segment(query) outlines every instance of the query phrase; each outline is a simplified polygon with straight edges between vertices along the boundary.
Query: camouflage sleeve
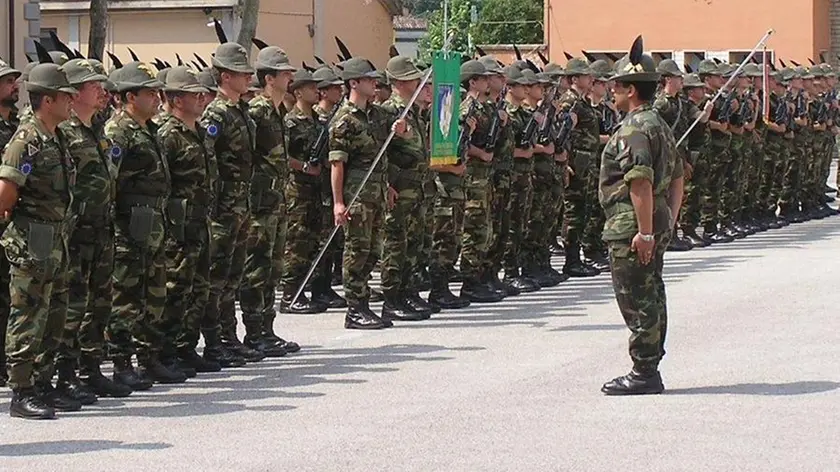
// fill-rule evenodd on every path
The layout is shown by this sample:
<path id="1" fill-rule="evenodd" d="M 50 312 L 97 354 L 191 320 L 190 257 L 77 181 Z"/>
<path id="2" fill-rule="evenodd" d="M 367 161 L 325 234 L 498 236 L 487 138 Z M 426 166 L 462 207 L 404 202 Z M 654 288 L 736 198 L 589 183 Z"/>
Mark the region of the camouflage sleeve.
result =
<path id="1" fill-rule="evenodd" d="M 0 179 L 4 179 L 12 182 L 20 187 L 25 185 L 27 176 L 32 170 L 34 163 L 34 159 L 40 151 L 39 147 L 28 142 L 27 137 L 27 133 L 23 130 L 19 130 L 5 148 L 0 165 Z"/>
<path id="2" fill-rule="evenodd" d="M 653 109 L 659 113 L 663 118 L 667 115 L 670 105 L 669 101 L 664 96 L 660 96 L 655 99 L 652 105 Z"/>
<path id="3" fill-rule="evenodd" d="M 558 111 L 565 112 L 573 112 L 576 104 L 577 100 L 576 96 L 572 93 L 567 91 L 567 92 L 563 94 L 560 98 L 560 110 Z"/>
<path id="4" fill-rule="evenodd" d="M 351 149 L 352 140 L 354 135 L 350 120 L 351 116 L 347 113 L 340 116 L 336 116 L 330 125 L 329 136 L 329 162 L 347 162 Z"/>
<path id="5" fill-rule="evenodd" d="M 616 160 L 619 164 L 621 169 L 624 174 L 623 180 L 628 184 L 634 180 L 639 179 L 644 179 L 654 183 L 654 166 L 649 137 L 639 128 L 630 124 L 621 127 L 617 143 L 618 153 Z"/>
<path id="6" fill-rule="evenodd" d="M 108 141 L 110 145 L 108 152 L 108 156 L 114 165 L 115 169 L 119 172 L 122 158 L 126 150 L 130 148 L 131 144 L 129 136 L 122 130 L 120 128 L 117 122 L 113 121 L 109 121 L 106 125 L 104 131 L 104 136 Z"/>
<path id="7" fill-rule="evenodd" d="M 208 107 L 203 114 L 199 123 L 204 131 L 205 145 L 210 158 L 217 158 L 217 140 L 223 134 L 225 122 L 225 117 L 214 108 Z"/>
<path id="8" fill-rule="evenodd" d="M 310 146 L 315 143 L 310 143 L 308 134 L 305 131 L 304 125 L 298 126 L 299 122 L 297 118 L 287 115 L 284 120 L 285 126 L 285 136 L 288 147 L 289 157 L 305 163 L 309 158 Z"/>

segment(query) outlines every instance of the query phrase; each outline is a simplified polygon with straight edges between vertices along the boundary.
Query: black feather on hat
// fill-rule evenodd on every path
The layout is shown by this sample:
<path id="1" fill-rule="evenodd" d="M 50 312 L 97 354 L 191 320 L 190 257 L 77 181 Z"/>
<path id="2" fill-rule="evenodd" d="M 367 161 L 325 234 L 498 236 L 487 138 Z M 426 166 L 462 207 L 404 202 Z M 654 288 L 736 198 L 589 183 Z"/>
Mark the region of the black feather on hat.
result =
<path id="1" fill-rule="evenodd" d="M 252 44 L 261 50 L 264 49 L 269 46 L 268 44 L 261 40 L 257 38 L 253 38 L 252 40 Z"/>
<path id="2" fill-rule="evenodd" d="M 318 64 L 322 65 L 326 65 L 325 61 L 318 56 L 316 55 L 314 58 Z"/>
<path id="3" fill-rule="evenodd" d="M 138 62 L 140 62 L 140 60 L 138 56 L 136 54 L 131 48 L 127 48 L 133 61 Z"/>
<path id="4" fill-rule="evenodd" d="M 550 62 L 546 56 L 540 51 L 537 51 L 538 56 L 541 61 L 545 67 Z"/>
<path id="5" fill-rule="evenodd" d="M 475 46 L 476 51 L 479 56 L 479 57 L 483 57 L 487 55 L 487 54 L 481 47 L 477 46 Z"/>
<path id="6" fill-rule="evenodd" d="M 39 63 L 54 63 L 46 48 L 38 41 L 33 41 L 36 48 Z"/>
<path id="7" fill-rule="evenodd" d="M 309 66 L 304 62 L 303 61 L 302 64 L 303 69 L 304 69 L 309 72 L 314 72 L 316 69 Z"/>
<path id="8" fill-rule="evenodd" d="M 519 60 L 523 60 L 522 54 L 521 53 L 517 46 L 514 44 L 512 44 L 512 47 L 515 53 L 516 59 Z"/>
<path id="9" fill-rule="evenodd" d="M 208 66 L 208 64 L 196 53 L 194 53 L 194 56 L 198 62 L 201 66 L 200 68 L 207 68 Z"/>
<path id="10" fill-rule="evenodd" d="M 179 66 L 183 66 L 184 64 L 184 63 L 182 59 L 179 55 L 178 53 L 174 54 L 176 55 L 177 65 Z"/>
<path id="11" fill-rule="evenodd" d="M 221 24 L 218 20 L 214 18 L 214 27 L 217 37 L 218 41 L 222 44 L 227 43 L 228 41 L 227 37 Z"/>
<path id="12" fill-rule="evenodd" d="M 340 38 L 336 36 L 335 41 L 339 50 L 341 54 L 339 57 L 344 61 L 351 59 L 352 55 L 346 45 L 342 42 Z"/>
<path id="13" fill-rule="evenodd" d="M 392 44 L 389 48 L 389 57 L 392 58 L 400 55 L 395 45 Z"/>
<path id="14" fill-rule="evenodd" d="M 107 53 L 111 60 L 115 68 L 122 68 L 123 64 L 119 58 L 114 54 L 110 52 L 107 52 Z"/>
<path id="15" fill-rule="evenodd" d="M 570 60 L 574 58 L 574 56 L 569 53 L 565 51 L 564 50 L 564 55 L 567 60 Z"/>

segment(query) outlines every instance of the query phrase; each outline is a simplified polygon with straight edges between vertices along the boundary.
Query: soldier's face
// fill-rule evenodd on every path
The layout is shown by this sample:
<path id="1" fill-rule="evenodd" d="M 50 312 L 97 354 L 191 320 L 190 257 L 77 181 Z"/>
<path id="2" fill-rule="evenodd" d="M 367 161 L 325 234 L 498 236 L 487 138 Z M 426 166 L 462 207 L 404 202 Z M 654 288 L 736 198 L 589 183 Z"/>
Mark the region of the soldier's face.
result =
<path id="1" fill-rule="evenodd" d="M 498 93 L 504 88 L 505 84 L 505 79 L 501 74 L 496 74 L 489 77 L 489 88 L 492 93 Z"/>
<path id="2" fill-rule="evenodd" d="M 614 82 L 612 89 L 614 98 L 614 103 L 616 108 L 620 111 L 625 112 L 629 111 L 629 99 L 630 87 L 620 82 Z"/>
<path id="3" fill-rule="evenodd" d="M 336 103 L 340 101 L 344 93 L 343 86 L 339 85 L 335 85 L 324 88 L 320 91 L 324 96 L 326 100 L 332 103 Z"/>
<path id="4" fill-rule="evenodd" d="M 59 91 L 55 96 L 50 112 L 56 121 L 60 122 L 69 119 L 71 115 L 73 100 L 73 95 Z"/>
<path id="5" fill-rule="evenodd" d="M 376 86 L 376 78 L 363 78 L 356 81 L 354 90 L 363 97 L 370 99 L 375 96 Z"/>
<path id="6" fill-rule="evenodd" d="M 319 95 L 318 94 L 317 84 L 313 83 L 310 83 L 297 88 L 294 93 L 297 100 L 307 105 L 311 105 L 317 103 Z"/>
<path id="7" fill-rule="evenodd" d="M 152 117 L 157 113 L 160 102 L 158 91 L 153 89 L 142 89 L 134 93 L 128 94 L 129 102 L 137 112 L 148 119 Z"/>
<path id="8" fill-rule="evenodd" d="M 428 81 L 423 87 L 422 91 L 418 97 L 418 101 L 426 105 L 431 104 L 433 97 L 433 89 L 431 84 Z"/>
<path id="9" fill-rule="evenodd" d="M 15 74 L 8 74 L 0 79 L 0 105 L 7 107 L 13 106 L 19 100 L 19 85 L 17 80 L 18 76 Z"/>
<path id="10" fill-rule="evenodd" d="M 78 94 L 75 95 L 74 101 L 74 105 L 83 107 L 89 109 L 99 109 L 103 95 L 104 96 L 105 92 L 100 82 L 86 82 L 80 87 Z"/>
<path id="11" fill-rule="evenodd" d="M 112 94 L 103 88 L 103 94 L 100 100 L 98 107 L 99 110 L 103 110 L 106 109 L 112 97 Z"/>
<path id="12" fill-rule="evenodd" d="M 514 99 L 521 101 L 525 99 L 526 95 L 526 86 L 518 84 L 514 84 L 509 86 L 509 92 Z"/>
<path id="13" fill-rule="evenodd" d="M 202 112 L 209 104 L 215 97 L 215 93 L 213 92 L 209 92 L 211 93 L 202 93 L 201 96 L 201 102 Z"/>
<path id="14" fill-rule="evenodd" d="M 472 89 L 479 93 L 486 93 L 489 89 L 489 81 L 487 76 L 479 76 L 474 78 L 470 81 Z"/>
<path id="15" fill-rule="evenodd" d="M 698 101 L 702 100 L 705 96 L 705 90 L 701 87 L 691 87 L 693 88 L 685 89 L 686 93 L 690 99 L 694 101 Z"/>
<path id="16" fill-rule="evenodd" d="M 596 95 L 600 97 L 606 95 L 607 87 L 607 82 L 601 81 L 595 81 L 592 86 L 592 92 Z"/>
<path id="17" fill-rule="evenodd" d="M 176 98 L 174 105 L 175 107 L 183 110 L 187 115 L 195 117 L 200 116 L 204 108 L 203 104 L 202 93 L 183 93 L 180 97 Z"/>
<path id="18" fill-rule="evenodd" d="M 586 92 L 590 90 L 592 86 L 593 80 L 592 76 L 588 75 L 582 75 L 573 78 L 573 82 L 581 91 Z"/>
<path id="19" fill-rule="evenodd" d="M 527 87 L 526 93 L 528 97 L 532 99 L 537 101 L 542 99 L 544 95 L 544 86 L 541 84 L 534 84 Z"/>
<path id="20" fill-rule="evenodd" d="M 249 90 L 252 74 L 248 73 L 229 72 L 227 71 L 222 73 L 222 81 L 235 92 L 241 95 L 245 95 Z"/>

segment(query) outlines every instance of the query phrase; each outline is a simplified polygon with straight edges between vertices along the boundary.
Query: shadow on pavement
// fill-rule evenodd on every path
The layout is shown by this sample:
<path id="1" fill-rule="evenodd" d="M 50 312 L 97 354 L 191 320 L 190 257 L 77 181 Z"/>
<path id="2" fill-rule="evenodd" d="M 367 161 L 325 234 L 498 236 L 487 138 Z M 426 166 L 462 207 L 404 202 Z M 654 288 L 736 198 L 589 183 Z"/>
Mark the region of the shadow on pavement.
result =
<path id="1" fill-rule="evenodd" d="M 59 441 L 48 441 L 17 444 L 0 444 L 0 456 L 13 457 L 40 455 L 57 455 L 85 453 L 117 449 L 143 451 L 160 450 L 170 448 L 171 444 L 158 442 L 152 443 L 128 443 L 120 441 L 94 440 L 61 440 Z"/>
<path id="2" fill-rule="evenodd" d="M 750 383 L 718 386 L 698 387 L 678 389 L 666 389 L 665 393 L 671 395 L 688 395 L 719 394 L 744 395 L 775 396 L 781 396 L 802 395 L 827 392 L 840 388 L 840 383 L 829 381 L 802 381 L 800 382 L 794 382 L 777 384 L 765 383 Z"/>

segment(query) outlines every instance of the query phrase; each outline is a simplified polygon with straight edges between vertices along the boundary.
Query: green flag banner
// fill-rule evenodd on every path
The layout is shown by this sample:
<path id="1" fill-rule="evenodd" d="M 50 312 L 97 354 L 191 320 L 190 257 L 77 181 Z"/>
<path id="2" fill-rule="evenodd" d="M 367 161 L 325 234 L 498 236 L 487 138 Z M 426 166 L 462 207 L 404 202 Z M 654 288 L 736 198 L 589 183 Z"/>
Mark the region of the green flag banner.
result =
<path id="1" fill-rule="evenodd" d="M 460 100 L 460 76 L 461 54 L 456 52 L 435 51 L 433 55 L 433 86 L 434 92 L 433 99 L 431 133 L 431 166 L 452 165 L 456 164 L 458 159 Z"/>

